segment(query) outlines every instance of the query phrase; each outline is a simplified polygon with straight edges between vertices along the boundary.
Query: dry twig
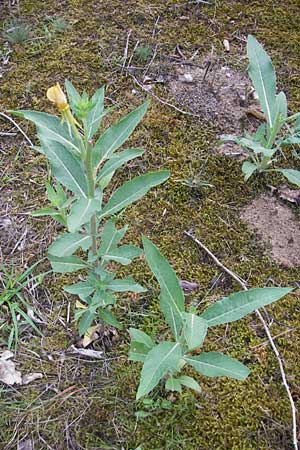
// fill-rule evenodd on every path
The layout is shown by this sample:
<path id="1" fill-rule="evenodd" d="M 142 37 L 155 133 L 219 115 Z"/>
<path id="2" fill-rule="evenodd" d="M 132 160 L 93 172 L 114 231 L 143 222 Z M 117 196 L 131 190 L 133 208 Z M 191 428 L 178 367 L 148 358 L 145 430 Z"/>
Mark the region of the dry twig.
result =
<path id="1" fill-rule="evenodd" d="M 278 362 L 282 379 L 282 381 L 288 396 L 290 402 L 292 415 L 293 437 L 293 441 L 294 449 L 298 450 L 297 427 L 297 411 L 286 376 L 282 359 L 271 334 L 268 326 L 259 310 L 256 310 L 255 312 L 262 324 L 270 344 Z M 246 281 L 244 280 L 235 273 L 222 264 L 219 260 L 202 242 L 195 238 L 191 232 L 184 231 L 184 235 L 191 239 L 195 243 L 209 255 L 213 260 L 216 264 L 220 268 L 229 275 L 241 286 L 243 290 L 247 291 L 248 289 Z"/>
<path id="2" fill-rule="evenodd" d="M 9 116 L 4 113 L 0 112 L 0 116 L 1 116 L 10 121 L 20 132 L 25 138 L 30 145 L 32 147 L 33 147 L 33 143 L 32 142 L 26 134 L 16 122 Z"/>

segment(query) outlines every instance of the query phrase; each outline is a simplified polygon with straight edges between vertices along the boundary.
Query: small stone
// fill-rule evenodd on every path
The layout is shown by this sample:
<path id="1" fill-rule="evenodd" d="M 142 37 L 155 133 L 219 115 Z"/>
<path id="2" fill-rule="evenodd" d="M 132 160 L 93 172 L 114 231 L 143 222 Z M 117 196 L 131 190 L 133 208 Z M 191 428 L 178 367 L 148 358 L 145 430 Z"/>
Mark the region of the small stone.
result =
<path id="1" fill-rule="evenodd" d="M 179 80 L 184 83 L 193 83 L 194 80 L 192 75 L 190 73 L 186 73 L 183 75 L 179 76 Z"/>

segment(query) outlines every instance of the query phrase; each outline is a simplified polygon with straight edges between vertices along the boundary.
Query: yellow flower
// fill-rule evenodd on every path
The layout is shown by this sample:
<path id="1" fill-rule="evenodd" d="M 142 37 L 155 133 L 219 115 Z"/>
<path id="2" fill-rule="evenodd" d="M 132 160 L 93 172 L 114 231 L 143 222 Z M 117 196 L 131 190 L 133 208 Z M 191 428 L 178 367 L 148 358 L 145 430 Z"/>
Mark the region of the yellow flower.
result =
<path id="1" fill-rule="evenodd" d="M 66 96 L 65 95 L 61 88 L 59 83 L 58 83 L 54 86 L 50 87 L 47 91 L 47 97 L 51 102 L 55 104 L 59 111 L 62 112 L 66 111 L 69 107 Z"/>

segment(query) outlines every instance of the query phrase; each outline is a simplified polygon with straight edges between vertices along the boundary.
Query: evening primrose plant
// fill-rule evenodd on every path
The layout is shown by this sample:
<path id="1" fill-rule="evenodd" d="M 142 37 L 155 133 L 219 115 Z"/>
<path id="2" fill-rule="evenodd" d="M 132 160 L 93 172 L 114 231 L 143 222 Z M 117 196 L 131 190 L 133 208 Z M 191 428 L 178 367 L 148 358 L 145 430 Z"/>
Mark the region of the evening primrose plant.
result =
<path id="1" fill-rule="evenodd" d="M 242 168 L 246 182 L 254 173 L 271 172 L 276 172 L 280 173 L 291 183 L 300 187 L 300 170 L 273 167 L 277 160 L 283 146 L 296 145 L 300 145 L 300 113 L 288 116 L 287 100 L 284 92 L 276 93 L 276 76 L 272 61 L 262 46 L 253 36 L 249 35 L 247 42 L 247 54 L 249 61 L 248 72 L 258 97 L 261 109 L 264 114 L 266 123 L 260 125 L 255 133 L 251 134 L 246 132 L 244 136 L 223 136 L 221 141 L 233 141 L 240 145 L 248 153 L 249 159 L 243 163 Z"/>
<path id="2" fill-rule="evenodd" d="M 174 270 L 152 242 L 144 236 L 143 241 L 145 255 L 148 265 L 158 281 L 160 286 L 160 308 L 170 329 L 173 339 L 165 341 L 160 338 L 160 343 L 155 343 L 153 339 L 143 331 L 134 328 L 130 328 L 131 343 L 129 355 L 129 360 L 142 362 L 143 366 L 136 398 L 138 400 L 148 394 L 163 380 L 166 390 L 181 392 L 183 387 L 188 387 L 200 393 L 201 389 L 196 379 L 181 373 L 186 366 L 190 366 L 203 375 L 210 377 L 228 377 L 239 380 L 244 380 L 250 373 L 249 369 L 241 363 L 219 352 L 201 350 L 207 333 L 211 327 L 236 321 L 259 308 L 270 304 L 278 300 L 290 292 L 292 288 L 259 288 L 235 293 L 216 302 L 199 315 L 194 308 L 186 309 L 184 294 Z"/>
<path id="3" fill-rule="evenodd" d="M 144 195 L 153 187 L 165 182 L 170 174 L 167 170 L 151 172 L 135 177 L 112 192 L 108 199 L 105 191 L 116 171 L 129 161 L 143 155 L 143 150 L 138 148 L 128 148 L 117 152 L 134 130 L 145 114 L 148 106 L 148 101 L 131 112 L 98 136 L 99 128 L 103 117 L 107 112 L 104 108 L 104 87 L 97 90 L 91 98 L 84 92 L 81 96 L 70 81 L 65 81 L 67 96 L 58 83 L 47 90 L 47 97 L 57 108 L 61 117 L 42 112 L 23 110 L 14 113 L 34 123 L 40 143 L 36 149 L 49 160 L 54 184 L 47 183 L 46 188 L 50 206 L 35 212 L 35 216 L 49 215 L 65 227 L 65 231 L 52 243 L 48 250 L 48 257 L 54 272 L 67 273 L 83 270 L 87 273 L 84 279 L 74 284 L 65 286 L 64 290 L 79 297 L 75 317 L 79 323 L 79 334 L 84 335 L 95 320 L 102 320 L 106 323 L 118 328 L 122 327 L 111 311 L 116 302 L 116 293 L 132 292 L 139 293 L 146 290 L 131 277 L 118 279 L 110 267 L 112 262 L 126 266 L 142 254 L 141 248 L 127 244 L 120 244 L 127 230 L 127 225 L 119 229 L 116 224 L 118 213 Z"/>

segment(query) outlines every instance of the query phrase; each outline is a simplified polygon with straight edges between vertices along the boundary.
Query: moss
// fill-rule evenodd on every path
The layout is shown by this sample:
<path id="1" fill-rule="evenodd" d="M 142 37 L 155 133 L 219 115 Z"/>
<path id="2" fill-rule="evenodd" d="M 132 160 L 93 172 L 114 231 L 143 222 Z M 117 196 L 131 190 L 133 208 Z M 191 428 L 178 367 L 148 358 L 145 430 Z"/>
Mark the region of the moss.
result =
<path id="1" fill-rule="evenodd" d="M 83 361 L 66 355 L 65 350 L 73 340 L 74 326 L 66 330 L 56 317 L 65 316 L 66 308 L 61 290 L 67 279 L 56 277 L 48 280 L 52 308 L 44 307 L 49 322 L 44 340 L 34 339 L 25 345 L 42 357 L 24 357 L 22 347 L 18 359 L 19 369 L 25 372 L 41 371 L 44 380 L 16 390 L 7 388 L 2 392 L 3 413 L 0 420 L 1 442 L 5 446 L 13 436 L 14 428 L 22 419 L 21 439 L 27 433 L 35 439 L 35 448 L 46 448 L 39 434 L 48 445 L 59 450 L 76 441 L 84 448 L 131 449 L 142 443 L 143 450 L 186 449 L 278 450 L 291 448 L 290 409 L 280 378 L 276 360 L 268 346 L 258 346 L 266 339 L 254 315 L 227 327 L 218 327 L 210 332 L 205 349 L 221 350 L 247 364 L 252 372 L 246 383 L 197 377 L 204 391 L 198 396 L 186 391 L 169 410 L 157 410 L 145 419 L 136 420 L 133 412 L 144 407 L 134 402 L 140 367 L 126 361 L 128 336 L 120 332 L 118 345 L 108 351 L 101 362 Z M 58 1 L 39 3 L 29 0 L 21 0 L 19 13 L 38 30 L 45 15 L 61 15 L 71 24 L 66 33 L 38 46 L 28 42 L 23 49 L 14 47 L 8 70 L 2 77 L 0 109 L 17 108 L 51 109 L 45 98 L 45 89 L 54 82 L 70 78 L 78 88 L 91 91 L 106 82 L 108 99 L 121 105 L 121 112 L 113 112 L 113 120 L 143 101 L 145 94 L 132 95 L 132 78 L 120 75 L 118 65 L 122 59 L 128 30 L 132 29 L 131 51 L 137 38 L 146 44 L 157 44 L 157 58 L 163 66 L 178 43 L 189 57 L 199 48 L 199 59 L 211 51 L 211 44 L 221 53 L 223 36 L 232 36 L 230 55 L 225 57 L 228 63 L 244 67 L 244 62 L 237 61 L 244 52 L 244 43 L 235 37 L 253 33 L 265 44 L 276 64 L 280 86 L 287 91 L 291 110 L 300 110 L 299 81 L 299 45 L 298 0 L 285 0 L 284 5 L 270 1 L 238 1 L 216 2 L 216 8 L 202 5 L 178 5 L 178 0 L 127 1 L 113 0 L 106 4 L 102 2 L 71 0 L 66 11 L 64 3 Z M 293 284 L 299 277 L 298 270 L 280 268 L 265 255 L 261 246 L 238 218 L 238 209 L 264 190 L 274 178 L 255 179 L 245 186 L 238 162 L 208 153 L 215 143 L 215 124 L 205 125 L 194 118 L 181 115 L 153 100 L 146 118 L 130 141 L 130 145 L 146 147 L 147 151 L 143 160 L 121 174 L 119 180 L 149 169 L 168 168 L 172 172 L 170 181 L 127 210 L 124 220 L 130 224 L 127 240 L 138 244 L 141 232 L 150 237 L 167 257 L 181 278 L 198 282 L 201 289 L 188 300 L 199 304 L 201 308 L 238 287 L 224 276 L 215 290 L 211 291 L 212 282 L 219 273 L 218 269 L 183 236 L 183 231 L 191 228 L 223 262 L 249 281 L 251 286 L 263 286 L 271 277 L 277 285 Z M 43 182 L 47 176 L 43 158 L 26 148 L 21 144 L 9 144 L 1 164 L 9 177 L 5 189 L 14 189 L 13 207 L 30 210 L 33 204 L 45 205 Z M 122 296 L 118 314 L 125 324 L 139 326 L 160 340 L 166 333 L 159 311 L 156 286 L 144 262 L 138 262 L 127 270 L 151 290 L 138 299 Z M 267 309 L 275 321 L 271 329 L 274 336 L 291 327 L 295 330 L 277 339 L 295 396 L 299 394 L 295 379 L 300 361 L 294 350 L 299 344 L 299 300 L 295 294 Z M 24 258 L 31 261 L 44 252 L 57 230 L 44 219 L 29 219 L 31 237 Z M 191 189 L 181 182 L 199 174 L 214 187 Z M 152 396 L 169 397 L 160 387 Z M 22 122 L 26 132 L 32 137 L 32 128 Z M 157 33 L 153 39 L 153 27 L 158 15 Z M 21 152 L 18 161 L 11 162 L 20 148 Z M 162 98 L 167 95 L 161 87 Z"/>

